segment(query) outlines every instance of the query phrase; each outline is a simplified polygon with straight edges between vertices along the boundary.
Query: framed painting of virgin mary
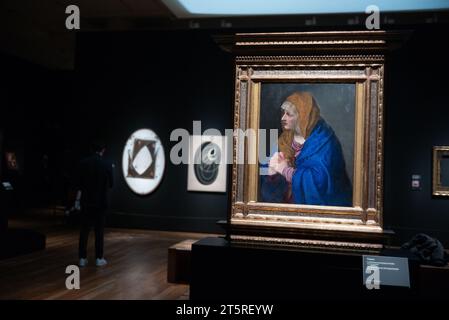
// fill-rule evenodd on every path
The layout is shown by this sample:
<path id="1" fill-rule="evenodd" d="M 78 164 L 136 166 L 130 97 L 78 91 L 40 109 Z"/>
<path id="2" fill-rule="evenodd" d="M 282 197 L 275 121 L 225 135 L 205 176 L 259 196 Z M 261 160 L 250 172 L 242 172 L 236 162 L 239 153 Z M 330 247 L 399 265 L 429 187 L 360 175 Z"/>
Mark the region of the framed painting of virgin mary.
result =
<path id="1" fill-rule="evenodd" d="M 219 39 L 225 49 L 235 53 L 235 97 L 233 159 L 231 208 L 227 225 L 231 239 L 236 240 L 316 246 L 379 248 L 389 233 L 383 228 L 383 120 L 384 110 L 383 93 L 385 58 L 384 51 L 399 39 L 400 35 L 374 31 L 360 32 L 325 32 L 241 34 Z"/>

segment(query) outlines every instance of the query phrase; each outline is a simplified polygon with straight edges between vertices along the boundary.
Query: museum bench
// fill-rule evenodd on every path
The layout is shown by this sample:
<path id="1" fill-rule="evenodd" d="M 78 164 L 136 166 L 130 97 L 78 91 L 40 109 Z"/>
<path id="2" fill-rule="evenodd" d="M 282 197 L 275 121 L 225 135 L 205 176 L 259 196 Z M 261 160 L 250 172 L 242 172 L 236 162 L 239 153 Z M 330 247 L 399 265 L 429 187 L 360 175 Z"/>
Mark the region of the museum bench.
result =
<path id="1" fill-rule="evenodd" d="M 168 254 L 167 281 L 171 283 L 189 283 L 190 279 L 191 269 L 191 252 L 192 244 L 196 242 L 197 240 L 188 239 L 175 244 L 168 248 Z"/>

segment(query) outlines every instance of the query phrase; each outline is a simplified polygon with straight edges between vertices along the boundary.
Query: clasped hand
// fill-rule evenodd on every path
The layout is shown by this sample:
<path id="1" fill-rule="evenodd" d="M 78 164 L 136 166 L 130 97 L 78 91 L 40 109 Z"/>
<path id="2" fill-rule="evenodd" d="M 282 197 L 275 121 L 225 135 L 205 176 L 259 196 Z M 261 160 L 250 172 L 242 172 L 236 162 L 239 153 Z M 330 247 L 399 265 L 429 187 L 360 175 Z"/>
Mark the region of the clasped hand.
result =
<path id="1" fill-rule="evenodd" d="M 285 158 L 284 154 L 281 152 L 276 152 L 271 158 L 269 162 L 269 175 L 272 175 L 276 173 L 282 174 L 283 170 L 288 166 L 287 160 Z"/>

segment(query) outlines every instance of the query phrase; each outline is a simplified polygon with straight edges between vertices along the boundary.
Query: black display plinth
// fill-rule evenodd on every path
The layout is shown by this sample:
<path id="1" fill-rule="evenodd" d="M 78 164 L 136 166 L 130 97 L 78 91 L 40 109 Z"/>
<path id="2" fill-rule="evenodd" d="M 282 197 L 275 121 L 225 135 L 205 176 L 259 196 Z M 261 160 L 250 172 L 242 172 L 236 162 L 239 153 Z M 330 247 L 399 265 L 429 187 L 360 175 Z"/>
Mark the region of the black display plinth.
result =
<path id="1" fill-rule="evenodd" d="M 0 236 L 1 236 L 6 233 L 8 226 L 8 215 L 10 212 L 10 193 L 12 193 L 5 190 L 4 189 L 3 185 L 0 185 Z"/>
<path id="2" fill-rule="evenodd" d="M 0 259 L 10 258 L 18 255 L 32 253 L 32 252 L 45 249 L 46 243 L 46 236 L 38 232 L 32 230 L 20 229 L 8 229 L 7 231 L 0 235 Z"/>
<path id="3" fill-rule="evenodd" d="M 362 254 L 356 253 L 324 251 L 314 251 L 306 249 L 269 247 L 265 246 L 246 246 L 240 243 L 232 243 L 222 238 L 206 238 L 192 244 L 192 274 L 190 290 L 190 299 L 195 300 L 212 300 L 216 301 L 237 300 L 288 300 L 311 299 L 315 300 L 324 299 L 330 300 L 365 299 L 405 299 L 417 297 L 416 278 L 419 265 L 416 260 L 409 259 L 410 279 L 412 288 L 382 286 L 380 290 L 369 290 L 364 286 L 362 278 Z M 388 255 L 393 255 L 394 251 L 389 251 Z"/>
<path id="4" fill-rule="evenodd" d="M 8 216 L 14 213 L 17 213 L 16 201 L 15 200 L 14 189 L 10 188 L 5 188 L 3 182 L 0 186 L 0 259 L 10 258 L 18 255 L 30 253 L 39 250 L 45 249 L 46 243 L 46 236 L 33 230 L 10 228 L 8 230 Z"/>
<path id="5" fill-rule="evenodd" d="M 6 232 L 8 228 L 8 219 L 5 213 L 4 212 L 0 212 L 0 236 Z"/>

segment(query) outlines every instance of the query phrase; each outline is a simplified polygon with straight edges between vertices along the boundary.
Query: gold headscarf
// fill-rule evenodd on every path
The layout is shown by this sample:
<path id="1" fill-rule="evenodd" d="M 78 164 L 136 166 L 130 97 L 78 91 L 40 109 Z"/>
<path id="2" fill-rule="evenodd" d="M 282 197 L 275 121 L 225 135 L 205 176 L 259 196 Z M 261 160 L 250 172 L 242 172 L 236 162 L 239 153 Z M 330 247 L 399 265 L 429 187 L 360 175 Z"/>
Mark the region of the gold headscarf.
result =
<path id="1" fill-rule="evenodd" d="M 309 137 L 313 129 L 320 118 L 320 110 L 312 94 L 308 92 L 296 92 L 285 99 L 295 106 L 298 117 L 298 123 L 301 134 L 306 140 Z M 284 130 L 280 136 L 278 141 L 279 143 L 279 149 L 284 155 L 290 166 L 294 166 L 295 161 L 294 156 L 295 156 L 294 151 L 292 148 L 292 144 L 294 137 L 294 130 Z"/>

